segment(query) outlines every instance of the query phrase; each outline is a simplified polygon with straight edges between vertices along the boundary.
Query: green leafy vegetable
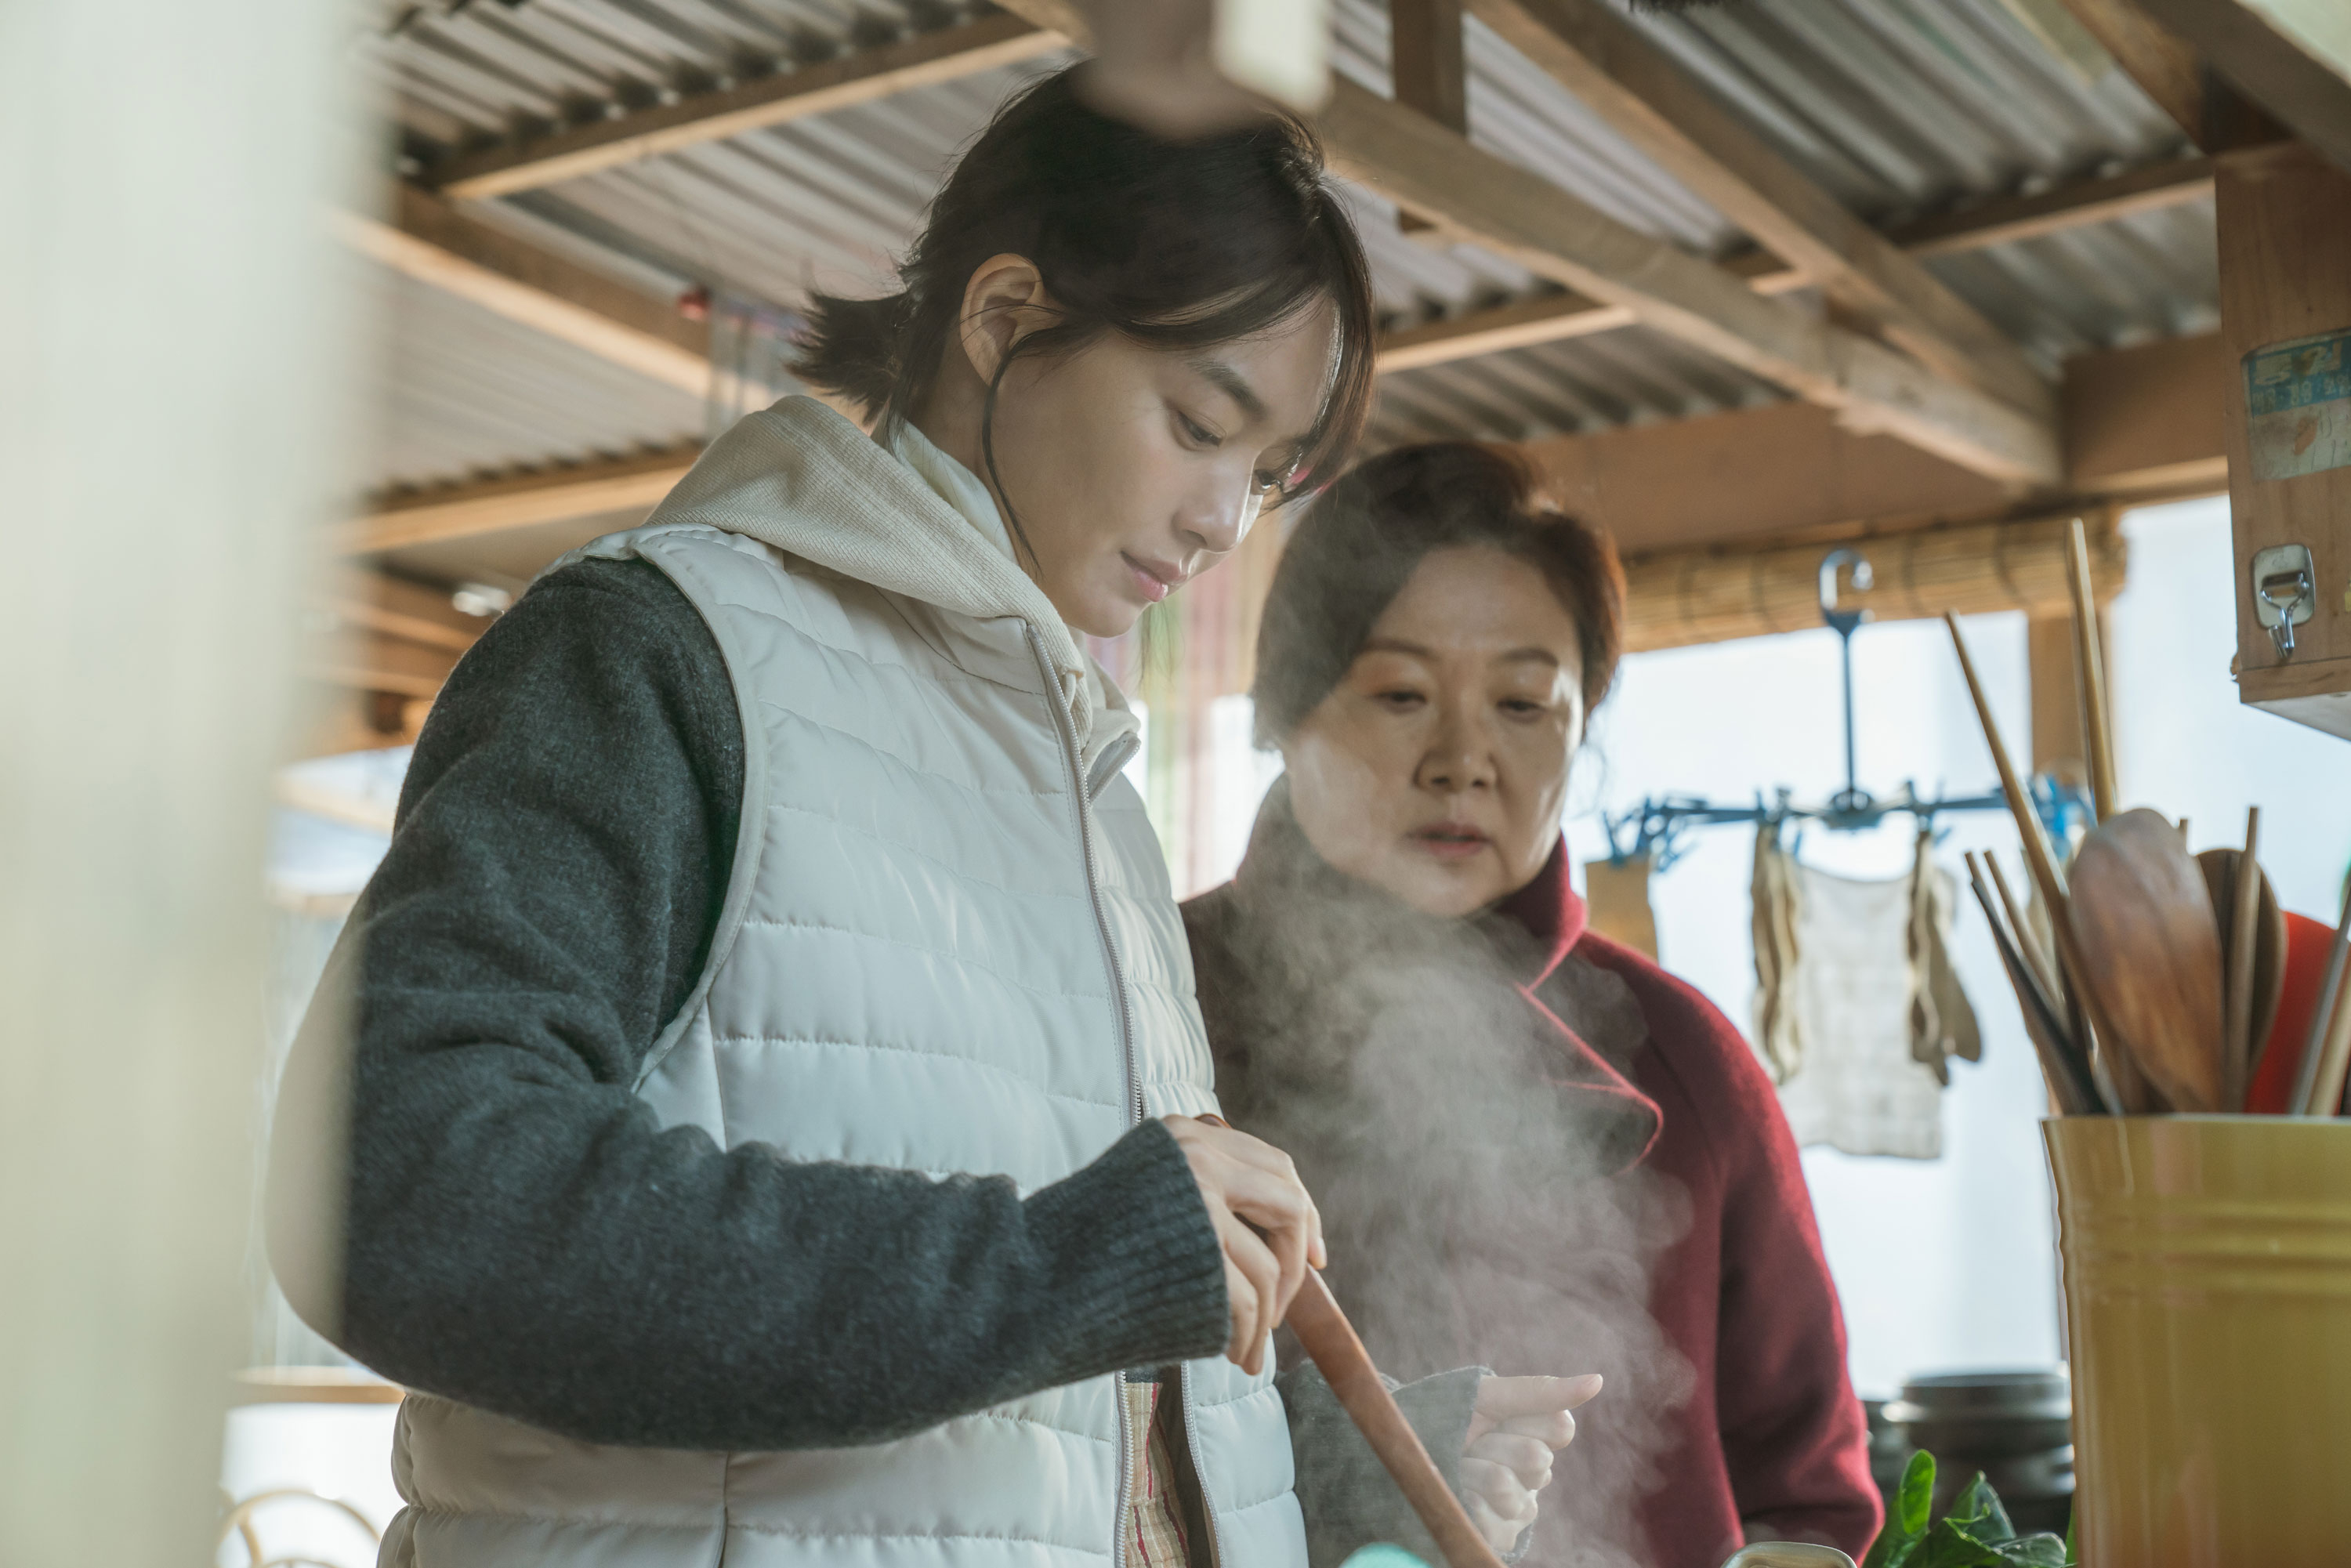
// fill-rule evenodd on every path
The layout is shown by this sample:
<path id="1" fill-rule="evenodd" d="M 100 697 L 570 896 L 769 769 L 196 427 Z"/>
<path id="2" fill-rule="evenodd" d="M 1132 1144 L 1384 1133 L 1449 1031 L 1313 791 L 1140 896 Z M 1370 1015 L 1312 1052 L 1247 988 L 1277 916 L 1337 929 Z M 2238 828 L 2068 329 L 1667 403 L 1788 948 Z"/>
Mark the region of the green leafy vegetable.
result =
<path id="1" fill-rule="evenodd" d="M 1929 1521 L 1936 1468 L 1933 1457 L 1922 1451 L 1912 1456 L 1888 1513 L 1886 1526 L 1868 1553 L 1863 1568 L 2074 1568 L 2074 1542 L 2046 1532 L 2020 1537 L 1998 1496 L 1980 1472 L 1974 1475 L 1940 1520 Z"/>

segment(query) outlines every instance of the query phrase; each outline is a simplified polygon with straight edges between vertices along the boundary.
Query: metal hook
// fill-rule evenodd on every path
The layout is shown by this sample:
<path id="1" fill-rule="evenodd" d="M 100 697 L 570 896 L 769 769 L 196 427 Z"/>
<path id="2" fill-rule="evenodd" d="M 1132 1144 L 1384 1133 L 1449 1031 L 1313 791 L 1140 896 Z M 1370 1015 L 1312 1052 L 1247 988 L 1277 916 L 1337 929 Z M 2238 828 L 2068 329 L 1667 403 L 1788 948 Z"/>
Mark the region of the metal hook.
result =
<path id="1" fill-rule="evenodd" d="M 1842 645 L 1844 742 L 1847 778 L 1845 789 L 1832 799 L 1832 810 L 1844 815 L 1866 811 L 1873 803 L 1870 795 L 1858 788 L 1851 639 L 1869 612 L 1865 609 L 1838 610 L 1837 569 L 1849 565 L 1852 584 L 1856 591 L 1866 591 L 1874 586 L 1874 574 L 1866 558 L 1855 549 L 1841 548 L 1826 554 L 1819 568 L 1820 601 L 1823 622 L 1840 636 Z"/>
<path id="2" fill-rule="evenodd" d="M 1866 609 L 1838 610 L 1838 568 L 1850 565 L 1852 589 L 1864 593 L 1874 589 L 1874 572 L 1866 558 L 1857 549 L 1841 548 L 1829 552 L 1822 560 L 1819 570 L 1819 601 L 1823 622 L 1847 639 L 1868 616 Z"/>

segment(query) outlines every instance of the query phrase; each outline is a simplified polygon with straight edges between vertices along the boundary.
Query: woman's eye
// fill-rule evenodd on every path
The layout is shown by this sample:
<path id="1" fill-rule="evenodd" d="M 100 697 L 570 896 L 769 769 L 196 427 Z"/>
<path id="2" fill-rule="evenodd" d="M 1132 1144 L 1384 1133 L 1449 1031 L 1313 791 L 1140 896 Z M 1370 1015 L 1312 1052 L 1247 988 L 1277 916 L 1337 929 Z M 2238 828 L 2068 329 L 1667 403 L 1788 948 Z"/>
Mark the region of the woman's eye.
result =
<path id="1" fill-rule="evenodd" d="M 1504 711 L 1520 717 L 1530 717 L 1538 716 L 1545 711 L 1545 705 L 1531 699 L 1510 698 L 1502 700 L 1500 705 Z"/>
<path id="2" fill-rule="evenodd" d="M 1212 449 L 1221 444 L 1222 438 L 1200 424 L 1187 415 L 1178 412 L 1176 416 L 1181 430 L 1187 440 L 1195 444 Z"/>
<path id="3" fill-rule="evenodd" d="M 1374 699 L 1383 705 L 1394 708 L 1400 709 L 1416 706 L 1424 700 L 1422 694 L 1409 689 L 1393 689 L 1377 693 Z"/>

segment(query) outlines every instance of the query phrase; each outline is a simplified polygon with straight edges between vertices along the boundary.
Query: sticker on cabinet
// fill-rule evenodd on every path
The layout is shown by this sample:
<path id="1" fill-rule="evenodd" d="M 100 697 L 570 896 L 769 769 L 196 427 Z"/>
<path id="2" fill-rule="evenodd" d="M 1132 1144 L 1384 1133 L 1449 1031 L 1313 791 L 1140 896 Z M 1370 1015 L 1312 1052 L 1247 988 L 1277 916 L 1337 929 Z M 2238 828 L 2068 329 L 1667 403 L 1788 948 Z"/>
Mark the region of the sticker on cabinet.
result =
<path id="1" fill-rule="evenodd" d="M 2257 348 L 2244 357 L 2252 468 L 2255 480 L 2276 480 L 2351 465 L 2351 362 L 2346 362 L 2346 345 L 2351 345 L 2351 329 L 2340 329 Z"/>

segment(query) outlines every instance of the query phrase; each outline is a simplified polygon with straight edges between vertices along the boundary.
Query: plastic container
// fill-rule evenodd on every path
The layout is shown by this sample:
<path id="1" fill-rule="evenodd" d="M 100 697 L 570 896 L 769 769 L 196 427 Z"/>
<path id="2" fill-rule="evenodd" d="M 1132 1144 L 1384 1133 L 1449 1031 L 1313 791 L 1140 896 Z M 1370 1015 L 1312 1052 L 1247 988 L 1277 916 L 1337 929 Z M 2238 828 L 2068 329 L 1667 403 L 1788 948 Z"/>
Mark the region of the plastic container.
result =
<path id="1" fill-rule="evenodd" d="M 2085 1568 L 2292 1568 L 2351 1561 L 2351 1120 L 2249 1116 L 2077 1117 L 2043 1124 L 2057 1190 L 2074 1389 L 2077 1524 Z"/>

